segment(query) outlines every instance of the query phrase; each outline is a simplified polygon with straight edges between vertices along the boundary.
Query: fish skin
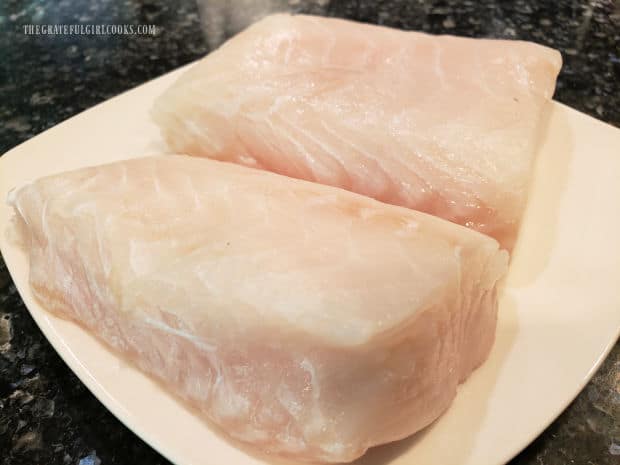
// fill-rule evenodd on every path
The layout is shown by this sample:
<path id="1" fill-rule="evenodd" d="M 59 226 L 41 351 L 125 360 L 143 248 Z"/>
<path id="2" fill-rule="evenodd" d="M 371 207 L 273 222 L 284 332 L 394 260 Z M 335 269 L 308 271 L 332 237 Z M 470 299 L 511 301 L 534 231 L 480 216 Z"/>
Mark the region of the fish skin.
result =
<path id="1" fill-rule="evenodd" d="M 226 163 L 173 155 L 130 160 L 44 177 L 12 192 L 9 201 L 15 212 L 15 226 L 30 254 L 30 288 L 45 309 L 80 324 L 191 405 L 233 437 L 275 454 L 308 461 L 343 462 L 354 460 L 372 446 L 406 437 L 432 422 L 450 405 L 459 384 L 487 357 L 494 340 L 497 309 L 496 285 L 507 269 L 507 255 L 492 238 L 426 214 L 386 204 L 344 190 Z"/>
<path id="2" fill-rule="evenodd" d="M 404 31 L 332 18 L 279 14 L 262 19 L 198 62 L 157 100 L 151 113 L 172 151 L 232 162 L 347 189 L 389 203 L 430 213 L 493 236 L 508 250 L 512 249 L 526 201 L 531 170 L 562 60 L 558 51 L 523 41 L 469 39 Z"/>

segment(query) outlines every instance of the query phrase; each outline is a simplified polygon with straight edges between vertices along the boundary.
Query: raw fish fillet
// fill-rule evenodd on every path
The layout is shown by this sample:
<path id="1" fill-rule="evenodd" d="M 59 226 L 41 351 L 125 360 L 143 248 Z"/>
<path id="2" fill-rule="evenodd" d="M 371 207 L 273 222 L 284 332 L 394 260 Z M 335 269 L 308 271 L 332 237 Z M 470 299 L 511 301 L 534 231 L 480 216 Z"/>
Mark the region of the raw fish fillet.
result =
<path id="1" fill-rule="evenodd" d="M 368 447 L 408 436 L 436 419 L 449 406 L 458 385 L 486 358 L 494 340 L 497 306 L 495 286 L 506 270 L 507 256 L 494 239 L 426 214 L 384 203 L 343 190 L 235 165 L 183 156 L 162 156 L 124 161 L 43 178 L 11 193 L 9 201 L 16 211 L 16 227 L 29 249 L 31 290 L 47 310 L 80 323 L 199 410 L 234 438 L 256 445 L 266 451 L 305 460 L 332 462 L 350 461 L 362 455 Z"/>
<path id="2" fill-rule="evenodd" d="M 557 51 L 528 42 L 434 36 L 335 19 L 306 16 L 275 15 L 259 21 L 193 66 L 156 102 L 153 115 L 172 151 L 238 163 L 312 181 L 344 188 L 382 201 L 427 212 L 493 236 L 508 250 L 513 246 L 526 200 L 529 177 L 543 125 L 545 109 L 553 93 L 562 58 Z"/>

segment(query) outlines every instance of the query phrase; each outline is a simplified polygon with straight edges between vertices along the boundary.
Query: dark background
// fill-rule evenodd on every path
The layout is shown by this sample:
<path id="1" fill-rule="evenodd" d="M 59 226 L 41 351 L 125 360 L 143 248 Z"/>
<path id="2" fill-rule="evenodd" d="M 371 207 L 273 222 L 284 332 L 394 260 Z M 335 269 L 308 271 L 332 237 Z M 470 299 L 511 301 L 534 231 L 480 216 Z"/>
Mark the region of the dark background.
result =
<path id="1" fill-rule="evenodd" d="M 564 59 L 555 99 L 618 127 L 620 123 L 620 1 L 603 0 L 581 1 L 379 1 L 279 0 L 201 1 L 201 9 L 192 1 L 151 0 L 43 1 L 0 0 L 0 154 L 63 120 L 117 94 L 200 57 L 234 33 L 267 8 L 325 14 L 402 28 L 479 37 L 527 39 L 560 49 Z M 154 465 L 168 463 L 116 420 L 75 377 L 48 344 L 26 311 L 0 258 L 0 465 L 77 464 L 81 465 L 144 464 Z M 620 347 L 618 343 L 600 370 L 570 407 L 531 445 L 510 465 L 620 464 Z M 157 36 L 50 36 L 24 35 L 24 24 L 81 24 L 152 24 L 159 27 Z"/>

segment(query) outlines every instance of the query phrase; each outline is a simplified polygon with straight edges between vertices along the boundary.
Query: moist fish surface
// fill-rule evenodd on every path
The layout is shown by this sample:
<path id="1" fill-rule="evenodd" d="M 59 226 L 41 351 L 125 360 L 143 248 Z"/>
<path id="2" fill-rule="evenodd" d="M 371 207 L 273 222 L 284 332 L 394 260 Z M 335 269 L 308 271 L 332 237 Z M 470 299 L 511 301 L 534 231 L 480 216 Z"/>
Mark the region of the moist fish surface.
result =
<path id="1" fill-rule="evenodd" d="M 228 161 L 347 189 L 385 202 L 424 211 L 493 236 L 507 249 L 512 249 L 526 200 L 529 180 L 539 138 L 544 132 L 545 115 L 562 61 L 558 51 L 529 42 L 436 36 L 330 18 L 282 15 L 267 17 L 245 30 L 193 66 L 157 100 L 152 113 L 172 151 Z"/>
<path id="2" fill-rule="evenodd" d="M 15 211 L 15 227 L 29 253 L 31 290 L 46 310 L 79 323 L 170 389 L 233 437 L 272 453 L 307 460 L 329 462 L 352 461 L 372 446 L 406 437 L 432 422 L 449 406 L 458 386 L 486 358 L 494 340 L 497 309 L 496 286 L 507 268 L 507 254 L 494 239 L 430 215 L 383 203 L 344 190 L 235 165 L 184 156 L 159 156 L 119 162 L 45 177 L 12 192 L 8 201 Z"/>

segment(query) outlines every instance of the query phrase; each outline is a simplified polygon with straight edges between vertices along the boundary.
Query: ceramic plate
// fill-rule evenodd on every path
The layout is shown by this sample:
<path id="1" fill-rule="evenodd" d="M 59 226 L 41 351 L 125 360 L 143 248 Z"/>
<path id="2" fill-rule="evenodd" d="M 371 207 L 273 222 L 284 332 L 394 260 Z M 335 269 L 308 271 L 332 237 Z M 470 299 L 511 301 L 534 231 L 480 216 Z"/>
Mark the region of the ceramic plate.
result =
<path id="1" fill-rule="evenodd" d="M 620 131 L 555 102 L 546 133 L 542 141 L 529 203 L 520 238 L 501 297 L 496 343 L 488 361 L 462 386 L 448 413 L 422 432 L 406 440 L 370 450 L 357 464 L 374 465 L 496 465 L 507 461 L 531 441 L 568 405 L 595 371 L 616 340 L 620 329 L 620 182 Z M 44 334 L 75 373 L 110 411 L 154 448 L 178 465 L 256 465 L 276 462 L 238 448 L 219 435 L 147 377 L 115 356 L 82 328 L 47 314 L 30 293 L 28 282 L 28 262 L 24 253 L 9 242 L 4 231 L 11 213 L 4 203 L 0 206 L 0 245 L 6 264 L 25 303 Z M 148 116 L 152 101 L 184 71 L 179 69 L 73 117 L 5 154 L 0 160 L 0 197 L 4 200 L 9 189 L 43 175 L 157 152 L 162 146 L 158 131 Z"/>

